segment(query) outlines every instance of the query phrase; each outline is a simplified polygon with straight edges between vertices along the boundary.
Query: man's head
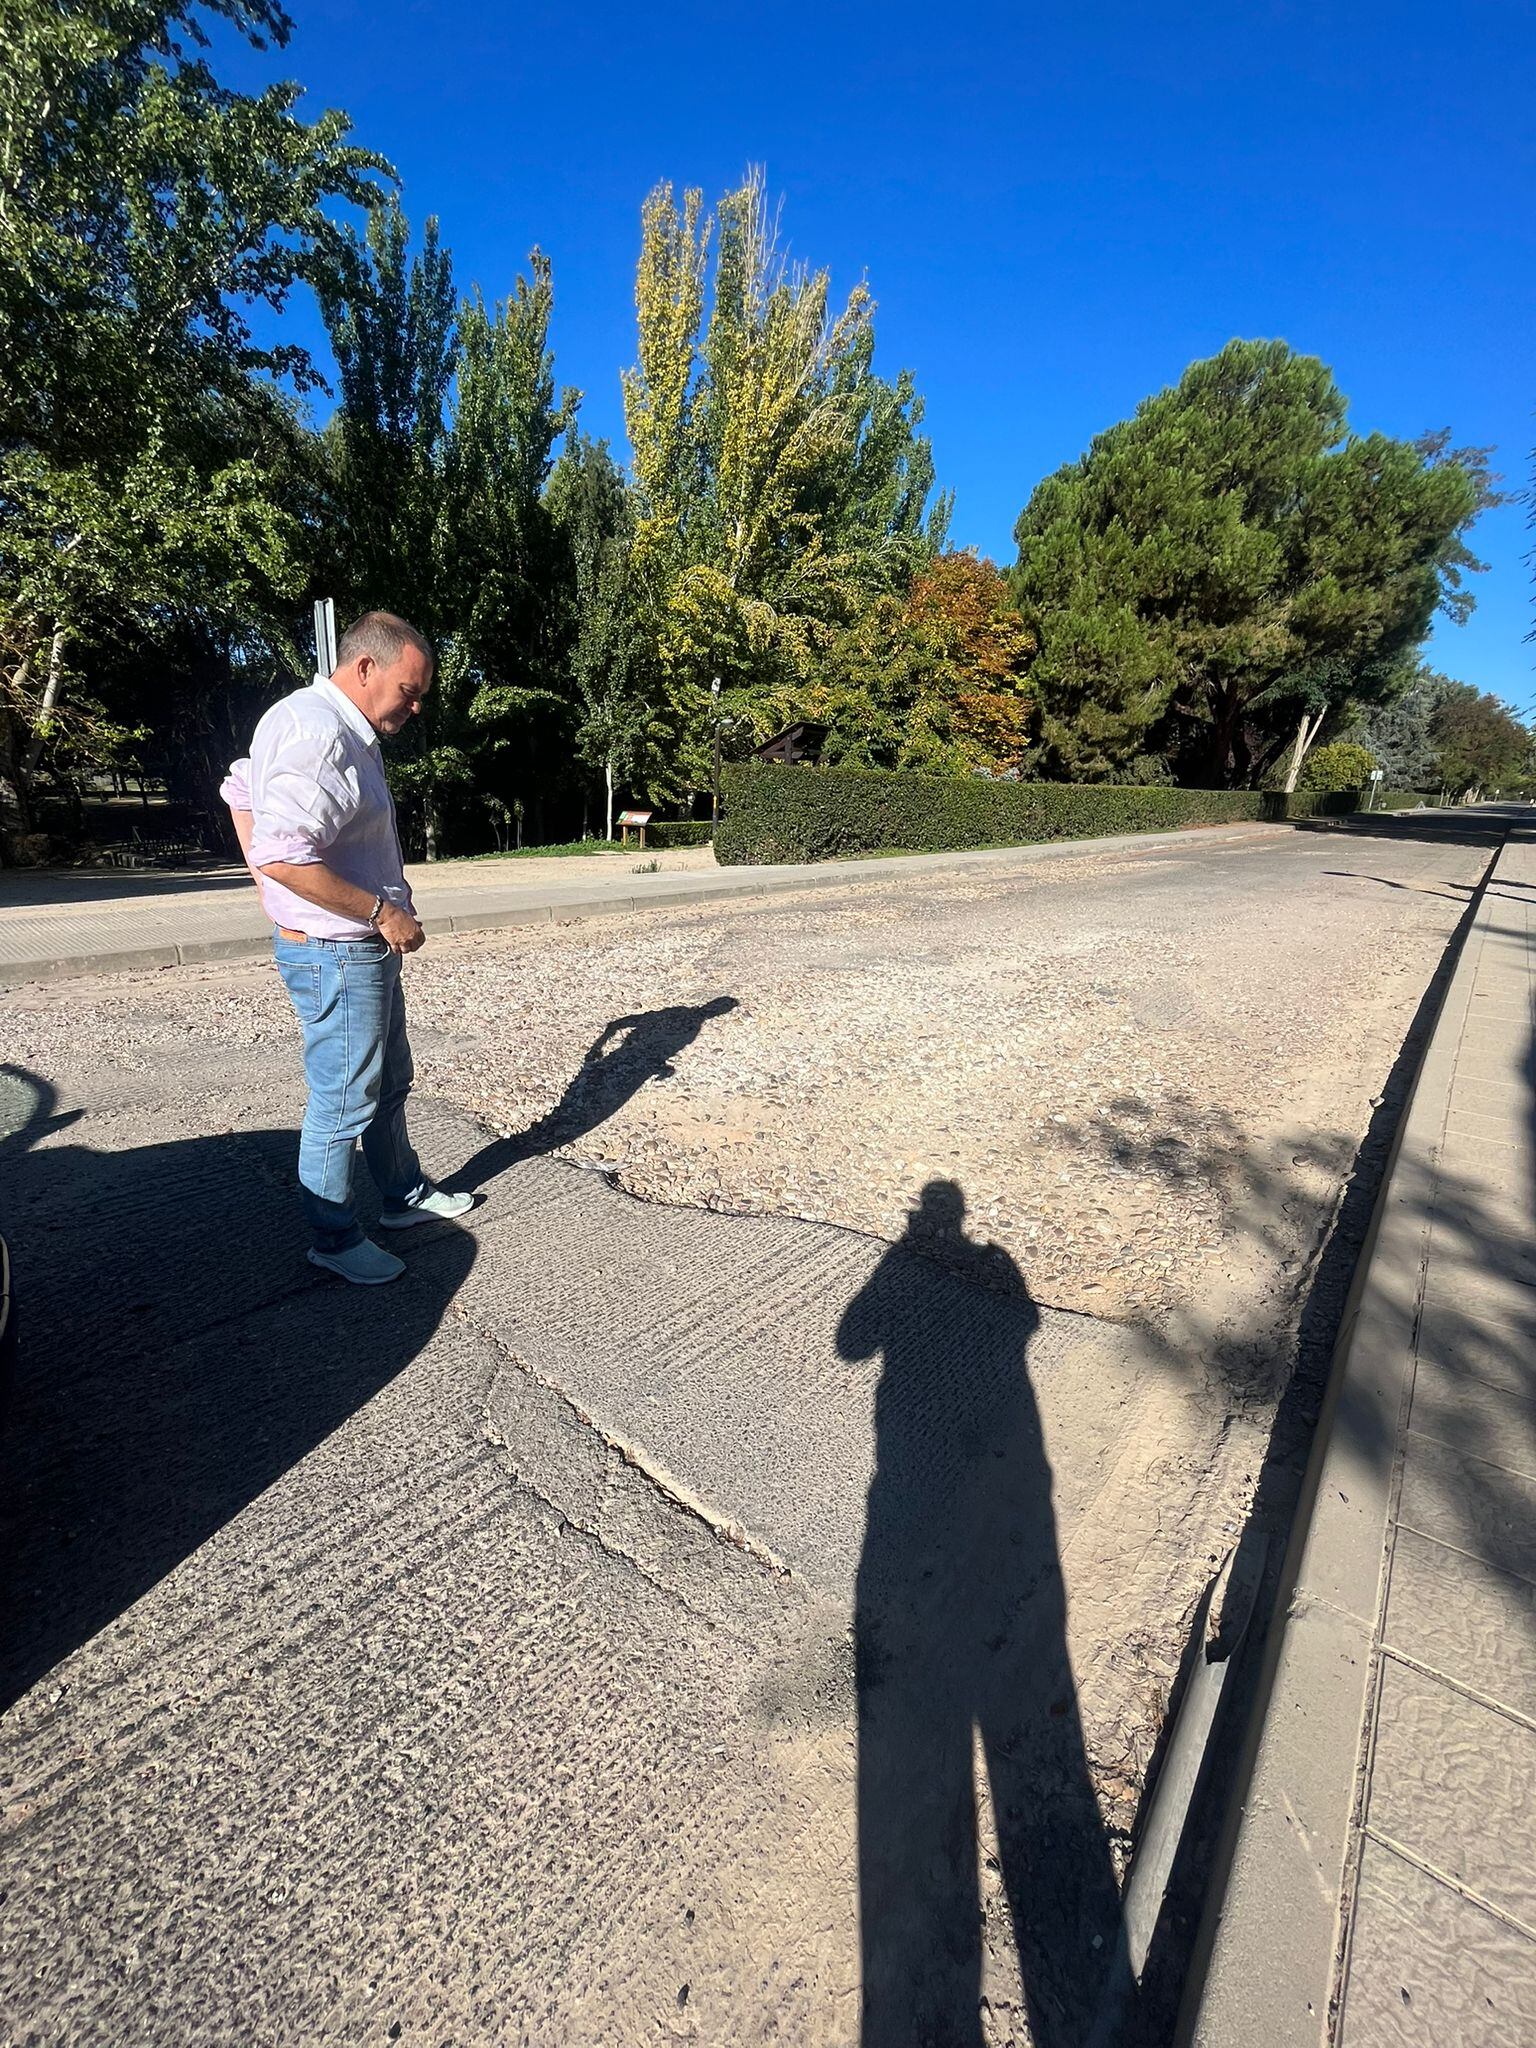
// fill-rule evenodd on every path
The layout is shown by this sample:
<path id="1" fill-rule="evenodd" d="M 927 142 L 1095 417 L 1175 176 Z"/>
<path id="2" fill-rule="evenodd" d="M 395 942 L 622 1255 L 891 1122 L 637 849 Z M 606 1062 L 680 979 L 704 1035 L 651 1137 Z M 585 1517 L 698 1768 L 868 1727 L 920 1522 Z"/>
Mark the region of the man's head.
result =
<path id="1" fill-rule="evenodd" d="M 330 680 L 360 708 L 378 733 L 397 734 L 418 710 L 432 682 L 436 656 L 428 639 L 404 620 L 386 611 L 369 611 L 347 630 L 339 644 L 337 666 Z"/>

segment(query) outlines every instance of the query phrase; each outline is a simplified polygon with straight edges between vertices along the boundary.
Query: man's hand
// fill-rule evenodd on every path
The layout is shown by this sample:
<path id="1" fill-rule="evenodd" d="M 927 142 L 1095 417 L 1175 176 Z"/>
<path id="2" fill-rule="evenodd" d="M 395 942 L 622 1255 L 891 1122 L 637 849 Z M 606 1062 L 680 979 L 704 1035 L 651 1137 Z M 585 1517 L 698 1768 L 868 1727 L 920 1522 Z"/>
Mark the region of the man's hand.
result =
<path id="1" fill-rule="evenodd" d="M 394 952 L 402 955 L 416 951 L 425 943 L 425 933 L 415 917 L 394 902 L 387 902 L 375 921 L 375 928 Z"/>
<path id="2" fill-rule="evenodd" d="M 285 886 L 308 902 L 364 925 L 370 922 L 376 897 L 372 890 L 341 878 L 320 862 L 291 864 L 275 862 L 264 864 L 258 872 Z M 425 941 L 425 934 L 413 914 L 387 899 L 373 927 L 396 954 L 418 951 Z"/>

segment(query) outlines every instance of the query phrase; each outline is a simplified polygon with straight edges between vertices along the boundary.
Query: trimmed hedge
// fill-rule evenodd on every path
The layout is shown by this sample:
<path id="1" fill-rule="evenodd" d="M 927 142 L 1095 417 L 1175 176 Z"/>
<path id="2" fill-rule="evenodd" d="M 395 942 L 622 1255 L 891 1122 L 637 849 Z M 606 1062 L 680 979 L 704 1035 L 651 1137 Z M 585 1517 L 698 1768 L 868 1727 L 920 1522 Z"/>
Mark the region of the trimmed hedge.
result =
<path id="1" fill-rule="evenodd" d="M 723 814 L 714 845 L 720 864 L 798 863 L 880 851 L 946 851 L 1256 820 L 1267 814 L 1264 795 L 1256 791 L 1221 792 L 1142 786 L 1012 783 L 891 771 L 738 763 L 726 770 Z"/>
<path id="2" fill-rule="evenodd" d="M 714 826 L 709 820 L 699 821 L 665 821 L 648 825 L 646 829 L 647 848 L 670 849 L 708 845 L 714 833 Z"/>
<path id="3" fill-rule="evenodd" d="M 1157 786 L 1014 783 L 893 771 L 747 763 L 725 768 L 722 821 L 714 835 L 716 859 L 722 865 L 808 862 L 874 852 L 961 850 L 1249 821 L 1281 822 L 1354 814 L 1361 806 L 1361 792 L 1208 791 Z M 648 828 L 649 843 L 661 846 L 707 844 L 712 827 L 688 823 Z M 1373 811 L 1394 812 L 1420 807 L 1427 799 L 1413 791 L 1381 790 L 1372 802 Z"/>

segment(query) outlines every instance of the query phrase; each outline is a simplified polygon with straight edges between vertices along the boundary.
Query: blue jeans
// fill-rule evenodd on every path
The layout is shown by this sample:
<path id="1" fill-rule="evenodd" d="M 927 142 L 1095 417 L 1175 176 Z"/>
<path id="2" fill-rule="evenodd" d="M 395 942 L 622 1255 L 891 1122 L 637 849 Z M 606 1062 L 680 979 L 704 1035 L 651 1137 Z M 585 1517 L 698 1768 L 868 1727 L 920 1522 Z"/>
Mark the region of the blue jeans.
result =
<path id="1" fill-rule="evenodd" d="M 405 1106 L 414 1075 L 406 1028 L 399 957 L 381 939 L 296 941 L 276 936 L 273 956 L 302 1029 L 309 1096 L 300 1139 L 299 1170 L 304 1210 L 317 1250 L 344 1251 L 365 1237 L 353 1208 L 353 1181 L 357 1140 L 387 1210 L 403 1210 L 426 1184 L 406 1130 Z"/>

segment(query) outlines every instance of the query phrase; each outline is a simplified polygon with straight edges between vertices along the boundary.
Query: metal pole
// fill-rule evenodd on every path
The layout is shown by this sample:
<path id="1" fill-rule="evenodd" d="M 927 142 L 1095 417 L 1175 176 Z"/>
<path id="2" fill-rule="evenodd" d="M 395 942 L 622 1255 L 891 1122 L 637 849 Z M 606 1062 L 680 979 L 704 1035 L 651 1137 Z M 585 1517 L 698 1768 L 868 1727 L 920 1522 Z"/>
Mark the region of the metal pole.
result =
<path id="1" fill-rule="evenodd" d="M 327 679 L 334 673 L 336 665 L 336 637 L 334 601 L 329 598 L 315 600 L 313 608 L 316 663 L 316 674 Z"/>
<path id="2" fill-rule="evenodd" d="M 711 688 L 714 724 L 712 810 L 712 823 L 717 826 L 719 821 L 721 770 L 721 731 L 719 706 L 721 683 L 719 676 L 712 679 Z"/>

